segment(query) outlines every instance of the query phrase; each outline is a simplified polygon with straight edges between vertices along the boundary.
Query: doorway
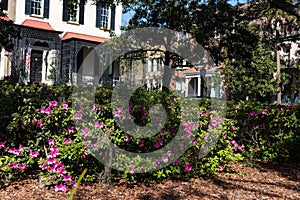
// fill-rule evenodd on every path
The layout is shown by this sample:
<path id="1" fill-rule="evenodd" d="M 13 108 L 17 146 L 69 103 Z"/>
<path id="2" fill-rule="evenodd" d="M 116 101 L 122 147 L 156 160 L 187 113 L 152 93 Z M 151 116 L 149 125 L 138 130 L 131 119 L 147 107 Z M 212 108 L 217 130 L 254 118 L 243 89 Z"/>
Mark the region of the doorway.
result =
<path id="1" fill-rule="evenodd" d="M 42 82 L 42 71 L 43 55 L 43 51 L 39 50 L 32 50 L 31 53 L 30 76 L 30 82 L 38 82 L 38 83 Z"/>

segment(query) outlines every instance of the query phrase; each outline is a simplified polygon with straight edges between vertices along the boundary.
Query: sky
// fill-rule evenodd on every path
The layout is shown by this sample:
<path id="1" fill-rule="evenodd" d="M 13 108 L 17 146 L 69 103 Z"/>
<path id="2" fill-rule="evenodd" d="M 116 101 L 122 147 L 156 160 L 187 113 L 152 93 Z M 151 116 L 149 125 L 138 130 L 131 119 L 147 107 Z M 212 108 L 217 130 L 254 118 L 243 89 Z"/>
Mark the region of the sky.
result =
<path id="1" fill-rule="evenodd" d="M 122 15 L 122 26 L 126 26 L 128 23 L 128 22 L 130 19 L 134 14 L 134 12 L 129 12 L 127 13 Z M 237 3 L 237 2 L 241 3 L 245 3 L 250 0 L 238 0 L 240 1 L 234 0 L 228 1 L 229 4 L 236 5 Z"/>

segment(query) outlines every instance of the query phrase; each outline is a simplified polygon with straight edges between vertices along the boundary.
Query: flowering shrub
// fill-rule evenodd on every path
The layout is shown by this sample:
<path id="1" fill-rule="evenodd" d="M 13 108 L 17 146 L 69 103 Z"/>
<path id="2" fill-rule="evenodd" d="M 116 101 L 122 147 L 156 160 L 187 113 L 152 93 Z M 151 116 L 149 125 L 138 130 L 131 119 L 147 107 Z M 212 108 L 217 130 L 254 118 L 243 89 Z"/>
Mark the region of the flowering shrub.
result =
<path id="1" fill-rule="evenodd" d="M 52 185 L 56 191 L 65 191 L 75 185 L 79 176 L 85 168 L 89 169 L 84 177 L 84 181 L 96 181 L 104 169 L 103 164 L 92 156 L 93 150 L 105 146 L 108 140 L 98 140 L 103 137 L 102 132 L 114 144 L 127 151 L 139 153 L 153 152 L 162 148 L 175 138 L 182 123 L 185 138 L 194 138 L 192 143 L 180 158 L 174 159 L 174 152 L 170 151 L 153 162 L 149 163 L 149 167 L 160 166 L 173 160 L 169 166 L 147 173 L 135 173 L 142 161 L 138 156 L 132 159 L 117 155 L 112 165 L 117 167 L 121 163 L 125 166 L 124 171 L 112 171 L 113 175 L 120 176 L 129 180 L 145 178 L 155 180 L 181 175 L 188 177 L 196 177 L 216 174 L 228 170 L 232 164 L 243 159 L 248 152 L 256 152 L 257 156 L 272 158 L 284 151 L 299 138 L 299 122 L 299 107 L 253 104 L 245 102 L 233 103 L 229 107 L 227 117 L 218 117 L 217 111 L 211 111 L 209 100 L 199 100 L 199 107 L 189 108 L 198 113 L 199 120 L 196 124 L 189 121 L 182 121 L 181 113 L 192 111 L 182 110 L 180 103 L 182 99 L 167 91 L 147 91 L 141 87 L 134 93 L 128 105 L 129 113 L 124 112 L 125 108 L 119 107 L 118 102 L 112 105 L 111 100 L 112 90 L 104 87 L 97 88 L 95 96 L 95 103 L 90 105 L 83 99 L 78 106 L 69 98 L 72 88 L 66 87 L 55 88 L 48 86 L 13 86 L 5 84 L 1 86 L 2 93 L 7 90 L 15 104 L 13 112 L 7 110 L 2 114 L 7 116 L 6 129 L 1 131 L 0 146 L 0 177 L 4 182 L 25 172 L 29 173 L 32 170 L 41 170 L 41 179 L 48 185 Z M 116 120 L 124 121 L 128 119 L 132 120 L 141 127 L 151 122 L 151 116 L 157 114 L 160 106 L 164 108 L 167 118 L 165 122 L 159 121 L 154 123 L 161 128 L 157 133 L 146 138 L 136 138 L 133 134 L 141 134 L 122 130 Z M 212 134 L 218 137 L 217 143 L 210 150 L 202 147 L 213 141 Z M 10 100 L 1 96 L 0 100 L 4 104 Z M 109 159 L 110 155 L 102 155 L 102 160 Z M 91 139 L 91 143 L 83 143 L 83 139 Z M 87 116 L 91 117 L 90 121 L 82 120 Z M 73 109 L 76 105 L 79 109 Z M 207 156 L 201 157 L 202 154 Z"/>

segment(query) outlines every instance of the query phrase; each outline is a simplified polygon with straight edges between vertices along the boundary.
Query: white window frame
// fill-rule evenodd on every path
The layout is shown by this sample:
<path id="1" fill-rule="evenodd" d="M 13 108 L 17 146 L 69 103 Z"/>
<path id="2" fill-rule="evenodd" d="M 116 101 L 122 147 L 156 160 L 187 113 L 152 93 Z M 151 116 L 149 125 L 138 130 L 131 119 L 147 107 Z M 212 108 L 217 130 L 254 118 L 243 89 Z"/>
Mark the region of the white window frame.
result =
<path id="1" fill-rule="evenodd" d="M 108 30 L 110 23 L 109 25 L 110 13 L 110 6 L 109 8 L 108 4 L 103 4 L 101 7 L 100 17 L 99 21 L 100 19 L 100 26 L 103 28 L 107 28 Z"/>
<path id="2" fill-rule="evenodd" d="M 39 16 L 42 17 L 44 13 L 44 0 L 31 0 L 31 15 L 35 16 Z M 38 3 L 40 4 L 40 8 L 36 8 L 35 6 L 37 5 L 34 5 L 34 3 L 38 4 Z M 40 12 L 38 15 L 38 10 L 40 10 Z"/>

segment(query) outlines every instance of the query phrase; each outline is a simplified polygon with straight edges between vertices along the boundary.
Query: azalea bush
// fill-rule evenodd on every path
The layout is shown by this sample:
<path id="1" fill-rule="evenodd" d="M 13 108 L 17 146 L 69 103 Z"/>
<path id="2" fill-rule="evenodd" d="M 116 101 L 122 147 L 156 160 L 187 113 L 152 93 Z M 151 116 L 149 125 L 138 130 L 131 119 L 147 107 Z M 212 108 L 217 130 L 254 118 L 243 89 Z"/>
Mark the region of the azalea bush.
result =
<path id="1" fill-rule="evenodd" d="M 195 107 L 181 97 L 167 90 L 161 90 L 148 91 L 144 87 L 137 89 L 126 105 L 121 99 L 112 103 L 112 89 L 104 87 L 95 88 L 95 101 L 91 104 L 89 100 L 91 94 L 83 95 L 78 104 L 71 95 L 74 88 L 67 86 L 57 88 L 43 85 L 32 85 L 26 86 L 5 84 L 1 85 L 1 91 L 10 95 L 14 104 L 14 111 L 4 110 L 2 114 L 7 117 L 5 130 L 1 130 L 0 149 L 0 174 L 3 184 L 14 178 L 19 178 L 21 174 L 29 174 L 33 170 L 39 170 L 41 179 L 46 185 L 53 186 L 56 191 L 65 191 L 75 185 L 78 178 L 85 168 L 89 169 L 82 180 L 90 182 L 99 180 L 107 167 L 112 168 L 110 176 L 120 176 L 128 180 L 150 180 L 155 181 L 175 176 L 194 177 L 201 177 L 229 171 L 231 166 L 241 160 L 251 152 L 256 152 L 257 156 L 270 158 L 282 153 L 299 138 L 298 131 L 299 107 L 267 105 L 245 102 L 233 102 L 228 105 L 227 116 L 219 115 L 219 111 L 211 109 L 211 100 L 199 100 Z M 180 157 L 176 157 L 172 149 L 160 156 L 156 160 L 142 159 L 138 156 L 131 158 L 109 151 L 109 143 L 130 152 L 140 153 L 155 152 L 163 148 L 178 136 L 179 129 L 184 132 L 181 136 L 182 142 L 192 140 Z M 122 124 L 129 120 L 134 122 L 138 128 L 127 131 L 123 130 Z M 158 127 L 158 131 L 149 137 L 135 137 L 136 134 L 149 134 Z M 7 96 L 1 96 L 0 101 L 12 107 Z M 142 170 L 138 167 L 147 162 L 146 173 L 135 173 Z M 154 119 L 154 127 L 148 129 L 142 129 Z M 216 143 L 211 148 L 205 146 L 210 143 Z M 82 91 L 88 93 L 90 85 Z M 152 118 L 155 114 L 162 118 Z M 197 121 L 189 120 L 196 116 Z M 221 102 L 225 108 L 227 102 Z M 190 117 L 184 120 L 183 115 Z M 170 164 L 162 168 L 166 162 Z M 92 155 L 98 155 L 97 159 Z M 181 148 L 180 144 L 177 149 Z"/>

